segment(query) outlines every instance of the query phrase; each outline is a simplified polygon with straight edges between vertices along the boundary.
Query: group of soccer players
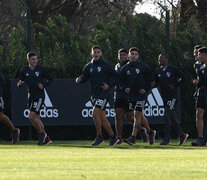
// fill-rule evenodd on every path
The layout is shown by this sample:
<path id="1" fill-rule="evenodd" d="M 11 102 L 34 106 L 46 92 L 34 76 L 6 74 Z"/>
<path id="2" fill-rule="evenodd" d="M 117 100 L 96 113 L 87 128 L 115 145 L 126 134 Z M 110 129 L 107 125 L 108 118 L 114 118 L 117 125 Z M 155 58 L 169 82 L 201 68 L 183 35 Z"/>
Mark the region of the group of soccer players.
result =
<path id="1" fill-rule="evenodd" d="M 168 64 L 168 58 L 167 54 L 160 54 L 158 58 L 159 67 L 151 71 L 148 66 L 139 60 L 139 50 L 135 47 L 130 48 L 129 51 L 121 48 L 118 52 L 118 62 L 114 68 L 107 62 L 103 59 L 101 47 L 95 45 L 91 50 L 92 60 L 84 68 L 81 76 L 76 78 L 76 83 L 83 83 L 90 80 L 91 88 L 91 100 L 93 103 L 93 118 L 97 133 L 95 140 L 92 145 L 95 146 L 103 144 L 104 140 L 102 134 L 102 127 L 106 130 L 110 137 L 109 145 L 123 144 L 123 142 L 132 145 L 136 145 L 136 136 L 139 131 L 144 142 L 148 141 L 151 146 L 155 141 L 156 131 L 151 129 L 143 112 L 146 99 L 152 88 L 157 87 L 159 90 L 163 99 L 165 111 L 164 115 L 165 121 L 165 126 L 164 130 L 165 134 L 164 138 L 160 145 L 166 145 L 170 144 L 171 123 L 178 132 L 179 140 L 179 145 L 183 145 L 189 135 L 183 132 L 175 116 L 175 108 L 177 104 L 177 89 L 182 83 L 185 77 L 183 73 L 177 68 Z M 26 82 L 28 91 L 28 104 L 30 111 L 29 118 L 38 133 L 38 145 L 46 145 L 52 142 L 45 131 L 44 126 L 40 118 L 40 111 L 45 100 L 44 88 L 48 86 L 52 80 L 51 76 L 45 68 L 38 65 L 38 60 L 37 53 L 31 51 L 27 55 L 28 66 L 22 68 L 17 85 L 19 88 Z M 196 86 L 196 91 L 195 95 L 196 103 L 196 123 L 198 134 L 198 140 L 192 143 L 193 146 L 205 146 L 207 139 L 207 130 L 203 133 L 204 126 L 203 119 L 207 103 L 207 48 L 197 45 L 194 49 L 194 54 L 196 62 L 194 66 L 197 76 L 193 81 Z M 0 120 L 11 129 L 12 143 L 15 144 L 19 141 L 20 130 L 14 126 L 7 116 L 3 114 L 4 103 L 2 97 L 2 90 L 0 89 Z M 116 132 L 113 131 L 109 122 L 106 117 L 105 108 L 107 103 L 111 97 L 114 93 L 115 123 Z M 123 116 L 125 116 L 127 120 L 133 124 L 132 133 L 130 137 L 122 139 L 123 122 L 122 124 Z M 2 86 L 2 76 L 0 73 L 0 87 Z"/>
<path id="2" fill-rule="evenodd" d="M 182 131 L 174 113 L 177 101 L 177 90 L 184 78 L 184 74 L 175 67 L 168 64 L 168 56 L 165 54 L 160 54 L 158 58 L 159 66 L 154 73 L 150 70 L 148 66 L 139 61 L 139 50 L 135 47 L 130 48 L 129 51 L 121 48 L 118 52 L 119 63 L 115 67 L 115 69 L 102 58 L 102 49 L 98 46 L 94 46 L 91 51 L 92 59 L 84 68 L 81 76 L 76 78 L 76 83 L 84 83 L 90 79 L 91 83 L 91 99 L 93 103 L 93 117 L 98 135 L 92 145 L 96 146 L 104 143 L 104 140 L 102 136 L 102 126 L 104 127 L 110 136 L 110 140 L 109 145 L 121 144 L 125 142 L 131 145 L 135 145 L 138 131 L 140 132 L 145 142 L 148 138 L 150 145 L 154 144 L 156 131 L 151 129 L 143 113 L 143 110 L 147 96 L 150 92 L 152 88 L 157 87 L 159 88 L 165 105 L 165 136 L 163 142 L 159 143 L 162 145 L 166 145 L 170 144 L 170 135 L 171 121 L 178 132 L 179 138 L 179 145 L 182 145 L 186 140 L 189 134 L 186 134 Z M 115 86 L 115 95 L 114 106 L 116 114 L 115 120 L 116 134 L 113 132 L 109 122 L 106 117 L 105 110 L 106 103 L 108 102 L 114 86 Z M 133 124 L 133 129 L 130 137 L 122 139 L 122 118 L 124 114 L 127 120 Z"/>

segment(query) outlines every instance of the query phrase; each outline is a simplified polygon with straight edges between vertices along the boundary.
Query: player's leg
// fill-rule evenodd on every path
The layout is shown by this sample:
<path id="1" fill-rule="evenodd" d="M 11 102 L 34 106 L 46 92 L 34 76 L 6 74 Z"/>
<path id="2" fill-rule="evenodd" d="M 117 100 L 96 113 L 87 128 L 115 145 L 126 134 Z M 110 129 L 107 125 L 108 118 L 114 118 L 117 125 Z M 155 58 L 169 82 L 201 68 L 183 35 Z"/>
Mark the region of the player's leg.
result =
<path id="1" fill-rule="evenodd" d="M 104 143 L 104 141 L 102 135 L 101 119 L 100 117 L 101 109 L 97 107 L 94 106 L 93 111 L 93 118 L 97 134 L 97 136 L 93 143 L 91 144 L 94 146 L 100 145 Z"/>
<path id="2" fill-rule="evenodd" d="M 106 130 L 110 137 L 110 140 L 109 145 L 113 145 L 117 144 L 119 140 L 115 134 L 114 133 L 108 120 L 106 117 L 105 109 L 104 111 L 103 109 L 100 113 L 100 115 L 101 123 L 105 130 Z"/>
<path id="3" fill-rule="evenodd" d="M 203 119 L 205 111 L 205 110 L 201 108 L 197 108 L 196 111 L 196 125 L 198 133 L 198 137 L 203 137 L 203 132 L 204 124 Z"/>
<path id="4" fill-rule="evenodd" d="M 169 100 L 165 102 L 165 107 L 164 120 L 165 118 L 164 133 L 165 133 L 163 142 L 160 143 L 160 145 L 166 145 L 170 144 L 170 140 L 171 126 L 171 117 L 172 109 L 170 108 L 171 100 Z"/>
<path id="5" fill-rule="evenodd" d="M 150 128 L 147 120 L 146 117 L 145 118 L 143 111 L 141 114 L 141 120 L 142 130 L 141 128 L 140 132 L 143 142 L 147 142 L 148 140 L 148 135 L 149 133 L 150 134 L 152 130 Z M 148 134 L 147 133 L 148 131 Z"/>
<path id="6" fill-rule="evenodd" d="M 205 113 L 206 105 L 205 97 L 203 96 L 198 96 L 198 99 L 196 101 L 196 124 L 198 135 L 198 139 L 190 144 L 192 144 L 192 146 L 205 146 L 206 143 L 204 142 L 203 133 L 204 125 L 203 118 Z"/>
<path id="7" fill-rule="evenodd" d="M 47 134 L 44 129 L 44 126 L 41 120 L 40 121 L 40 117 L 39 114 L 43 104 L 44 100 L 43 96 L 38 98 L 32 99 L 30 97 L 29 102 L 30 111 L 29 115 L 29 119 L 33 125 L 36 129 L 38 133 L 38 145 L 43 145 L 47 136 Z"/>
<path id="8" fill-rule="evenodd" d="M 116 133 L 120 141 L 121 140 L 122 142 L 122 137 L 123 123 L 123 119 L 122 119 L 125 112 L 126 111 L 122 108 L 115 108 L 115 123 Z"/>
<path id="9" fill-rule="evenodd" d="M 144 128 L 142 128 L 140 132 L 143 140 L 143 142 L 147 142 L 148 138 L 149 140 L 149 144 L 152 145 L 153 145 L 155 141 L 156 131 L 151 129 L 147 120 L 145 116 L 144 117 L 144 112 L 142 112 L 141 115 L 141 122 L 142 126 L 144 126 Z M 147 134 L 146 132 L 147 130 Z"/>
<path id="10" fill-rule="evenodd" d="M 198 96 L 198 99 L 196 101 L 196 124 L 198 135 L 198 139 L 190 144 L 192 144 L 192 146 L 203 146 L 201 145 L 206 143 L 203 143 L 203 134 L 204 124 L 203 119 L 205 112 L 206 105 L 205 101 L 205 97 L 203 96 Z"/>
<path id="11" fill-rule="evenodd" d="M 110 137 L 113 136 L 114 136 L 114 132 L 113 132 L 110 124 L 107 118 L 106 119 L 106 115 L 105 110 L 101 110 L 99 116 L 100 114 L 101 123 L 103 127 L 109 135 Z"/>
<path id="12" fill-rule="evenodd" d="M 19 139 L 20 129 L 19 129 L 15 127 L 14 126 L 10 120 L 6 115 L 5 116 L 3 112 L 4 106 L 4 102 L 1 96 L 0 98 L 0 121 L 8 127 L 11 131 L 12 143 L 15 144 L 19 141 Z"/>
<path id="13" fill-rule="evenodd" d="M 11 131 L 14 131 L 16 129 L 12 123 L 6 115 L 5 116 L 3 112 L 0 112 L 0 118 L 1 122 L 7 126 Z"/>
<path id="14" fill-rule="evenodd" d="M 122 136 L 123 124 L 123 115 L 125 114 L 124 103 L 124 99 L 117 99 L 114 101 L 115 117 L 115 125 L 116 133 L 121 143 L 122 140 Z"/>
<path id="15" fill-rule="evenodd" d="M 164 130 L 165 134 L 163 142 L 160 143 L 160 145 L 166 145 L 170 144 L 170 140 L 171 128 L 171 120 L 172 120 L 171 118 L 175 108 L 176 103 L 176 99 L 172 98 L 174 99 L 169 99 L 163 103 L 165 103 L 165 115 L 164 113 L 165 125 Z"/>
<path id="16" fill-rule="evenodd" d="M 183 145 L 187 139 L 189 135 L 183 132 L 179 123 L 176 117 L 175 112 L 174 110 L 171 115 L 172 124 L 177 132 L 179 136 L 179 143 L 177 144 L 182 145 Z"/>
<path id="17" fill-rule="evenodd" d="M 134 112 L 134 122 L 133 127 L 132 136 L 136 137 L 139 130 L 140 132 L 141 128 L 141 112 L 136 110 Z"/>
<path id="18" fill-rule="evenodd" d="M 97 134 L 97 136 L 95 140 L 92 144 L 94 146 L 100 145 L 104 143 L 104 141 L 102 135 L 102 124 L 105 128 L 105 124 L 103 125 L 102 119 L 101 119 L 103 115 L 101 114 L 104 113 L 105 115 L 105 111 L 104 111 L 107 101 L 106 99 L 92 99 L 93 107 L 94 105 L 93 110 L 93 115 L 94 123 L 96 128 Z M 112 134 L 111 131 L 110 133 Z"/>
<path id="19" fill-rule="evenodd" d="M 141 130 L 141 117 L 142 107 L 143 101 L 137 101 L 135 102 L 129 102 L 129 109 L 132 110 L 134 109 L 134 122 L 133 126 L 132 135 L 128 138 L 124 139 L 124 143 L 125 142 L 131 145 L 135 145 L 136 143 L 136 137 L 139 130 Z"/>

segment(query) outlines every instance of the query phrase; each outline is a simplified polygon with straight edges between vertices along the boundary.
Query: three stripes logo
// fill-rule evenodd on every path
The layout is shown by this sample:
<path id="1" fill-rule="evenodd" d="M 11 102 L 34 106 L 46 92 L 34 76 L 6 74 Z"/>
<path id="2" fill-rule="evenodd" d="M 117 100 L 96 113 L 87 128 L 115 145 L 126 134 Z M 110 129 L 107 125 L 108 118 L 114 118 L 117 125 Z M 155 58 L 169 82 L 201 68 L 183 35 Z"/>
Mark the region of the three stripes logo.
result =
<path id="1" fill-rule="evenodd" d="M 164 112 L 165 112 L 164 108 L 164 104 L 161 96 L 157 88 L 153 88 L 151 93 L 148 95 L 146 105 L 145 103 L 144 112 L 145 116 L 149 117 L 150 116 L 164 116 Z"/>
<path id="2" fill-rule="evenodd" d="M 41 118 L 58 118 L 59 114 L 58 109 L 53 108 L 53 105 L 50 99 L 46 90 L 44 88 L 45 98 L 43 108 L 40 110 L 40 114 Z M 27 119 L 28 118 L 30 110 L 29 112 L 29 109 L 25 109 L 24 111 L 24 115 Z"/>
<path id="3" fill-rule="evenodd" d="M 86 118 L 88 117 L 92 117 L 93 105 L 91 101 L 89 99 L 89 101 L 85 103 L 85 107 L 87 107 L 83 109 L 82 112 L 82 117 Z M 105 111 L 106 113 L 106 117 L 115 117 L 115 113 L 114 109 L 110 108 L 110 104 L 108 103 L 107 102 Z"/>

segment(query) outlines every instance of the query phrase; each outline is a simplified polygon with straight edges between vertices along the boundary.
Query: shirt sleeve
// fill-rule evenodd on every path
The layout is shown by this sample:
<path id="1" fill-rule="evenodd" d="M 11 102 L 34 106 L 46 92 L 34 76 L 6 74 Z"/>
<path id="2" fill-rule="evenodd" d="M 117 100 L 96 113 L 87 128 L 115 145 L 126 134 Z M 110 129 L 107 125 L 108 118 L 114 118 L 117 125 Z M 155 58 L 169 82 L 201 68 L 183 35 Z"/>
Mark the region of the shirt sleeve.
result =
<path id="1" fill-rule="evenodd" d="M 157 75 L 158 74 L 156 70 L 153 72 L 153 74 L 155 81 L 155 86 L 157 87 L 159 84 L 159 79 Z"/>
<path id="2" fill-rule="evenodd" d="M 20 72 L 19 78 L 18 79 L 22 81 L 26 80 L 25 79 L 24 69 L 22 68 Z"/>
<path id="3" fill-rule="evenodd" d="M 178 85 L 179 87 L 181 85 L 185 78 L 185 76 L 183 72 L 176 68 L 175 71 L 177 79 Z"/>
<path id="4" fill-rule="evenodd" d="M 46 68 L 43 67 L 43 74 L 42 72 L 43 82 L 42 83 L 44 87 L 48 87 L 51 82 L 52 82 L 53 78 L 52 79 L 51 75 Z"/>
<path id="5" fill-rule="evenodd" d="M 90 78 L 90 74 L 89 69 L 90 71 L 89 64 L 87 64 L 83 69 L 81 77 L 82 79 L 80 83 L 84 83 L 88 81 Z"/>
<path id="6" fill-rule="evenodd" d="M 146 80 L 146 84 L 144 88 L 146 91 L 150 91 L 152 88 L 151 84 L 154 80 L 154 77 L 152 72 L 147 65 L 146 67 L 145 65 L 144 75 Z"/>
<path id="7" fill-rule="evenodd" d="M 119 80 L 119 75 L 118 74 L 113 67 L 109 64 L 108 65 L 108 69 L 107 67 L 109 75 L 110 79 L 110 80 L 111 81 L 106 83 L 113 87 L 114 86 L 118 84 Z"/>

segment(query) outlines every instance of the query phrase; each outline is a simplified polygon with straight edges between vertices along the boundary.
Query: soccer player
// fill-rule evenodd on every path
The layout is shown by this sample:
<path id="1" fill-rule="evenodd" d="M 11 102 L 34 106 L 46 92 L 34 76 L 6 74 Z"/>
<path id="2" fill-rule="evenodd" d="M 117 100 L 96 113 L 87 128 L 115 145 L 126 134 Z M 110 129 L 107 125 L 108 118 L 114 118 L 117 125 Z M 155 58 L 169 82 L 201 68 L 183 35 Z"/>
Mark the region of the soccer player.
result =
<path id="1" fill-rule="evenodd" d="M 2 93 L 2 87 L 3 77 L 1 73 L 0 74 L 0 121 L 3 123 L 11 130 L 12 144 L 16 144 L 19 141 L 20 129 L 19 129 L 15 127 L 14 126 L 10 120 L 6 115 L 5 116 L 3 112 L 4 106 L 4 102 L 2 96 L 3 96 Z"/>
<path id="2" fill-rule="evenodd" d="M 194 47 L 194 51 L 193 53 L 196 61 L 193 67 L 194 67 L 197 77 L 197 78 L 193 80 L 194 85 L 196 86 L 196 90 L 194 94 L 194 97 L 196 101 L 196 125 L 198 134 L 198 138 L 197 141 L 190 143 L 193 145 L 191 146 L 196 146 L 200 144 L 200 140 L 202 142 L 203 137 L 203 133 L 204 125 L 203 118 L 205 111 L 205 106 L 202 105 L 205 105 L 201 102 L 203 101 L 202 98 L 204 97 L 200 96 L 199 91 L 198 80 L 199 82 L 199 73 L 200 67 L 204 64 L 199 60 L 198 55 L 198 50 L 203 46 L 199 45 L 197 45 Z"/>
<path id="3" fill-rule="evenodd" d="M 134 120 L 132 115 L 132 111 L 129 109 L 127 95 L 120 82 L 116 86 L 115 97 L 114 102 L 114 106 L 116 115 L 115 118 L 115 122 L 116 132 L 120 142 L 116 143 L 120 145 L 123 144 L 122 135 L 123 124 L 122 120 L 124 114 L 126 118 L 126 119 L 133 124 L 134 124 Z M 128 51 L 125 49 L 120 49 L 118 52 L 118 58 L 119 62 L 117 63 L 115 67 L 115 71 L 119 74 L 120 74 L 120 70 L 125 64 L 129 62 L 128 57 Z M 148 140 L 148 136 L 146 132 L 146 128 L 149 133 L 150 132 L 150 128 L 148 122 L 142 113 L 141 119 L 141 123 L 145 128 L 142 128 L 140 132 L 144 143 L 145 142 Z"/>
<path id="4" fill-rule="evenodd" d="M 147 93 L 151 90 L 151 85 L 153 82 L 152 74 L 147 66 L 138 60 L 139 56 L 139 52 L 137 47 L 133 47 L 129 49 L 129 58 L 130 62 L 125 65 L 121 68 L 120 74 L 121 78 L 121 83 L 123 83 L 123 88 L 127 94 L 129 110 L 133 111 L 134 109 L 134 122 L 132 134 L 129 138 L 124 139 L 124 143 L 125 142 L 131 145 L 135 145 L 136 143 L 136 138 L 138 131 L 142 130 L 141 124 L 141 120 L 143 116 L 143 108 L 147 97 Z M 150 129 L 148 133 L 149 133 L 149 138 L 150 144 L 154 144 L 155 139 L 156 131 Z"/>
<path id="5" fill-rule="evenodd" d="M 199 113 L 199 119 L 202 119 L 203 122 L 203 119 L 204 113 L 207 106 L 207 47 L 203 47 L 198 50 L 198 58 L 201 63 L 203 63 L 200 68 L 198 72 L 199 79 L 198 82 L 198 94 L 197 107 L 199 107 L 202 111 L 201 112 L 203 113 Z M 192 142 L 192 145 L 197 146 L 204 146 L 206 145 L 207 137 L 207 128 L 204 133 L 204 137 L 198 139 L 196 142 Z M 201 108 L 202 106 L 202 109 Z"/>
<path id="6" fill-rule="evenodd" d="M 38 65 L 38 60 L 37 53 L 32 51 L 27 54 L 27 56 L 28 66 L 26 66 L 21 70 L 18 83 L 17 84 L 18 87 L 20 87 L 25 83 L 27 84 L 28 96 L 28 105 L 30 110 L 29 117 L 29 118 L 33 125 L 36 129 L 38 133 L 38 145 L 46 145 L 50 143 L 51 143 L 51 141 L 49 137 L 48 137 L 43 124 L 40 118 L 40 111 L 44 102 L 45 97 L 44 88 L 48 86 L 52 79 L 50 75 L 44 67 Z"/>
<path id="7" fill-rule="evenodd" d="M 175 109 L 177 102 L 177 90 L 180 85 L 184 79 L 184 74 L 179 70 L 175 67 L 168 64 L 168 56 L 165 54 L 160 54 L 158 58 L 158 60 L 160 67 L 158 67 L 155 71 L 155 76 L 156 84 L 160 89 L 163 100 L 164 101 L 165 111 L 164 118 L 165 116 L 165 136 L 163 142 L 160 143 L 160 145 L 166 145 L 170 144 L 171 120 L 173 124 L 179 135 L 179 145 L 183 145 L 186 140 L 188 136 L 188 134 L 186 134 L 182 131 L 180 126 L 176 118 L 175 113 Z"/>
<path id="8" fill-rule="evenodd" d="M 106 131 L 110 135 L 110 140 L 109 145 L 113 145 L 117 144 L 119 140 L 118 139 L 112 130 L 111 126 L 107 118 L 106 119 L 105 107 L 110 98 L 112 94 L 112 88 L 116 83 L 117 75 L 115 71 L 112 66 L 103 59 L 102 55 L 102 51 L 100 47 L 98 46 L 93 46 L 91 50 L 92 60 L 85 66 L 83 70 L 82 75 L 76 78 L 76 83 L 83 83 L 89 80 L 90 78 L 91 90 L 91 97 L 93 105 L 93 117 L 97 133 L 97 136 L 95 140 L 92 144 L 94 146 L 100 145 L 104 143 L 104 141 L 102 135 L 102 125 Z"/>

